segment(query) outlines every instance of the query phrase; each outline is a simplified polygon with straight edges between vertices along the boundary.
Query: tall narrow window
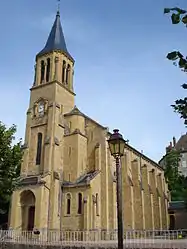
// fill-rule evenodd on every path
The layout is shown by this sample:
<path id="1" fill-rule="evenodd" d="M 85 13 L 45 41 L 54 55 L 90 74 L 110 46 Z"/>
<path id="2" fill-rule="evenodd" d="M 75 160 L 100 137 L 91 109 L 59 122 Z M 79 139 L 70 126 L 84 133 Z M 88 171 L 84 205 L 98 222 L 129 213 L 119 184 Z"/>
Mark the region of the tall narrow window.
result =
<path id="1" fill-rule="evenodd" d="M 71 212 L 71 195 L 69 194 L 68 193 L 66 197 L 67 199 L 67 214 L 69 215 Z"/>
<path id="2" fill-rule="evenodd" d="M 50 58 L 47 59 L 47 64 L 46 77 L 46 82 L 49 82 L 50 74 Z"/>
<path id="3" fill-rule="evenodd" d="M 62 83 L 65 82 L 65 73 L 66 63 L 63 59 L 62 70 Z"/>
<path id="4" fill-rule="evenodd" d="M 43 60 L 41 62 L 41 78 L 40 83 L 43 83 L 44 79 L 45 69 L 45 64 Z"/>
<path id="5" fill-rule="evenodd" d="M 82 214 L 82 195 L 80 192 L 78 195 L 78 214 Z"/>
<path id="6" fill-rule="evenodd" d="M 41 161 L 41 157 L 42 147 L 42 133 L 38 133 L 37 149 L 36 160 L 36 165 L 40 165 Z"/>
<path id="7" fill-rule="evenodd" d="M 70 76 L 69 78 L 70 74 L 70 65 L 68 63 L 66 71 L 66 80 L 65 81 L 67 85 L 69 82 L 69 80 Z"/>

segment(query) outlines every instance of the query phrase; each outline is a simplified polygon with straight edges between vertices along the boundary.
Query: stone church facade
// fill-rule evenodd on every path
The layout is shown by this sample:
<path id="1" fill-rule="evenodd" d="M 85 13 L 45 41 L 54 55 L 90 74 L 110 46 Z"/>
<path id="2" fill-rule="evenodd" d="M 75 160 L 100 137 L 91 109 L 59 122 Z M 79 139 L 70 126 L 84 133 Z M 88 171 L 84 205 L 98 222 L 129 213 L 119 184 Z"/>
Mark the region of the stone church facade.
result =
<path id="1" fill-rule="evenodd" d="M 70 230 L 117 229 L 116 204 L 116 194 L 115 163 L 110 154 L 107 141 L 110 135 L 108 128 L 101 125 L 80 111 L 75 105 L 75 95 L 73 86 L 74 60 L 67 49 L 60 20 L 59 10 L 44 49 L 36 55 L 35 75 L 34 82 L 30 90 L 30 101 L 27 116 L 23 160 L 21 170 L 21 179 L 19 185 L 12 195 L 9 224 L 11 229 L 34 230 L 32 229 Z M 168 229 L 168 217 L 167 213 L 168 203 L 168 191 L 162 168 L 156 163 L 127 144 L 124 155 L 121 160 L 122 173 L 124 229 Z"/>

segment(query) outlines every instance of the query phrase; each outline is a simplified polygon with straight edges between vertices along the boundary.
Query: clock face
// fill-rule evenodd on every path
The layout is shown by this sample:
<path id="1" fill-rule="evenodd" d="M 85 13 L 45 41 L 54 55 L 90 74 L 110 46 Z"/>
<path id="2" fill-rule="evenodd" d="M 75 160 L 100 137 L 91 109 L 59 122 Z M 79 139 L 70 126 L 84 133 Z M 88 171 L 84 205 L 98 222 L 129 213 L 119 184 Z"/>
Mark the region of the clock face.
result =
<path id="1" fill-rule="evenodd" d="M 45 114 L 44 113 L 44 103 L 42 102 L 41 101 L 38 105 L 38 113 L 41 115 Z"/>

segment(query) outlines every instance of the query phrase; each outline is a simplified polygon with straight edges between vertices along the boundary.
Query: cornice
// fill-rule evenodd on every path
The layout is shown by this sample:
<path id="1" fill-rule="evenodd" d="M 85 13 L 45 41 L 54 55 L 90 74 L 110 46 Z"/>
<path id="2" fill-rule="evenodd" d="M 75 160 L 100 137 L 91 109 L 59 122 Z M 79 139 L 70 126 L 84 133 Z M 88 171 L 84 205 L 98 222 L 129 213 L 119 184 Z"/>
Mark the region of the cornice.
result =
<path id="1" fill-rule="evenodd" d="M 63 55 L 69 59 L 73 64 L 74 66 L 75 62 L 75 61 L 72 56 L 71 56 L 65 52 L 61 50 L 56 50 L 58 49 L 54 50 L 53 51 L 41 54 L 37 54 L 35 59 L 36 63 L 38 59 L 44 57 L 45 58 L 50 57 L 48 56 L 55 54 L 53 53 L 57 53 Z"/>
<path id="2" fill-rule="evenodd" d="M 69 92 L 70 93 L 75 96 L 77 95 L 72 91 L 66 87 L 65 86 L 65 85 L 60 82 L 56 80 L 54 80 L 52 81 L 38 85 L 33 85 L 30 89 L 30 91 L 32 91 L 36 89 L 38 89 L 48 85 L 55 84 L 55 83 L 59 85 Z"/>

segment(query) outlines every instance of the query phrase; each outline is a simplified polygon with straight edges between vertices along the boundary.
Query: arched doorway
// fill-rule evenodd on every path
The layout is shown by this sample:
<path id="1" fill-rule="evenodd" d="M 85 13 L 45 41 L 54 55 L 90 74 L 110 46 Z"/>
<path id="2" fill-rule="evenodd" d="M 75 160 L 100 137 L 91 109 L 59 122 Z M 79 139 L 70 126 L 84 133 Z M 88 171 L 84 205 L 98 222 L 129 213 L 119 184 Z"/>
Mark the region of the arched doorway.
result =
<path id="1" fill-rule="evenodd" d="M 25 230 L 32 231 L 34 227 L 35 209 L 35 196 L 33 192 L 29 190 L 26 190 L 22 192 L 20 196 L 20 200 L 22 216 L 22 230 Z"/>

